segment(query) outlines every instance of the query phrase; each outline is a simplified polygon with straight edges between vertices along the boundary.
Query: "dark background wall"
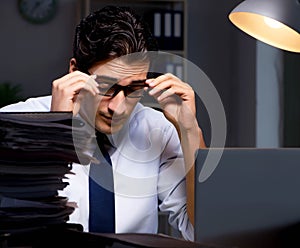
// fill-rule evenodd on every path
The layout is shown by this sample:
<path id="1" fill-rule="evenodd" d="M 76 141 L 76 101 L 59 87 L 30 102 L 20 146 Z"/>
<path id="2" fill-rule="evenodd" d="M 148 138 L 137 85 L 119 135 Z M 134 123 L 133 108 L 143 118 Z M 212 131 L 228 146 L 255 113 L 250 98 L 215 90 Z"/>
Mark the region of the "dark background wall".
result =
<path id="1" fill-rule="evenodd" d="M 24 97 L 49 94 L 51 91 L 51 84 L 52 80 L 64 74 L 68 71 L 68 61 L 71 56 L 73 30 L 75 25 L 77 16 L 76 1 L 72 0 L 62 0 L 58 1 L 58 10 L 54 19 L 47 23 L 38 25 L 31 24 L 22 18 L 18 10 L 17 0 L 2 0 L 0 3 L 0 32 L 1 36 L 0 45 L 1 62 L 0 67 L 0 82 L 9 81 L 14 84 L 22 84 L 22 93 Z"/>
<path id="2" fill-rule="evenodd" d="M 228 18 L 230 12 L 240 1 L 235 0 L 223 1 L 206 1 L 190 0 L 188 3 L 188 59 L 199 66 L 207 75 L 211 80 L 220 94 L 226 112 L 227 124 L 227 146 L 255 146 L 255 81 L 256 73 L 255 69 L 256 63 L 256 41 L 240 31 L 231 24 Z M 202 127 L 207 131 L 209 124 L 205 121 Z M 199 120 L 202 120 L 201 113 L 199 113 Z"/>

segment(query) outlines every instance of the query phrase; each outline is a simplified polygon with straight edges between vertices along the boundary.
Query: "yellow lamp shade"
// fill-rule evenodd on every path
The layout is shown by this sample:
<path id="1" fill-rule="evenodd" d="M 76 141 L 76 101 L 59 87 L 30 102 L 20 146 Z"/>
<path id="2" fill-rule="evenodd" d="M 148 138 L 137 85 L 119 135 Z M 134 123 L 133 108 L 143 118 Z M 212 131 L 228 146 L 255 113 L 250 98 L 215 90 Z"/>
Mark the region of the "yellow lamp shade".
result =
<path id="1" fill-rule="evenodd" d="M 275 47 L 292 52 L 300 52 L 300 0 L 246 0 L 240 4 L 228 15 L 231 22 L 243 31 L 255 38 Z"/>

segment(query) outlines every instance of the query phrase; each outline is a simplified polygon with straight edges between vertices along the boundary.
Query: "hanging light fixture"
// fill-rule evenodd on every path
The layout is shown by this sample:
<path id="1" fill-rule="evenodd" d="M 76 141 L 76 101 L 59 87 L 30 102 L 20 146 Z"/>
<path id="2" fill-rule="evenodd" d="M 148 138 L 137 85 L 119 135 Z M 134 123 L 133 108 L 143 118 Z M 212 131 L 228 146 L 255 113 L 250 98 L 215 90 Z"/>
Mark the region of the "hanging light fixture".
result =
<path id="1" fill-rule="evenodd" d="M 229 18 L 231 22 L 246 33 L 263 42 L 281 49 L 293 52 L 300 52 L 300 0 L 245 0 L 235 7 L 229 15 Z"/>

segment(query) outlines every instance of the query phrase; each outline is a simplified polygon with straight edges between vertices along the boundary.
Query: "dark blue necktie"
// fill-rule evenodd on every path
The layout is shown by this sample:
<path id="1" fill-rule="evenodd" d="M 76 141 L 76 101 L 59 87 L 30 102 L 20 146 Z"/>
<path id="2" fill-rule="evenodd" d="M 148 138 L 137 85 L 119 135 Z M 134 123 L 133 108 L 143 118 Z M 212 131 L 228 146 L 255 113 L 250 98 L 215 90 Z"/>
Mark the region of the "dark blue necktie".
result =
<path id="1" fill-rule="evenodd" d="M 89 184 L 89 230 L 90 232 L 109 233 L 115 233 L 115 210 L 113 186 L 113 177 L 111 160 L 109 155 L 107 151 L 104 146 L 105 142 L 109 141 L 105 135 L 97 132 L 96 135 L 99 148 L 100 149 L 96 149 L 95 156 L 100 162 L 100 164 L 91 163 L 90 169 Z"/>

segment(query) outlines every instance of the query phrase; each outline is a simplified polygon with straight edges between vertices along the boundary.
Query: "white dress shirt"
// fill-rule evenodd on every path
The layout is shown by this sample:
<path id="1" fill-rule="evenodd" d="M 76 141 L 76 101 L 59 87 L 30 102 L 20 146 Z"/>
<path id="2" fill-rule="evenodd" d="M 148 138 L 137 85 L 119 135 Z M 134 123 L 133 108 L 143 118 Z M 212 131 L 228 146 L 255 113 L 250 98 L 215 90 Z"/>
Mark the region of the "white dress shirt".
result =
<path id="1" fill-rule="evenodd" d="M 129 120 L 119 132 L 108 136 L 114 147 L 108 151 L 111 157 L 114 175 L 116 233 L 157 233 L 158 227 L 158 206 L 160 211 L 169 213 L 169 222 L 172 226 L 180 231 L 185 239 L 194 240 L 194 230 L 188 219 L 186 204 L 185 173 L 183 157 L 179 139 L 174 126 L 168 122 L 162 113 L 138 103 L 133 111 Z M 76 202 L 77 207 L 70 217 L 69 222 L 82 224 L 85 231 L 88 231 L 89 205 L 89 188 L 88 183 L 89 165 L 73 164 L 72 170 L 73 174 L 67 175 L 69 184 L 60 194 L 68 197 L 70 202 Z M 32 98 L 25 101 L 10 105 L 0 109 L 1 112 L 12 112 L 16 111 L 41 112 L 50 111 L 51 101 L 51 96 Z"/>

